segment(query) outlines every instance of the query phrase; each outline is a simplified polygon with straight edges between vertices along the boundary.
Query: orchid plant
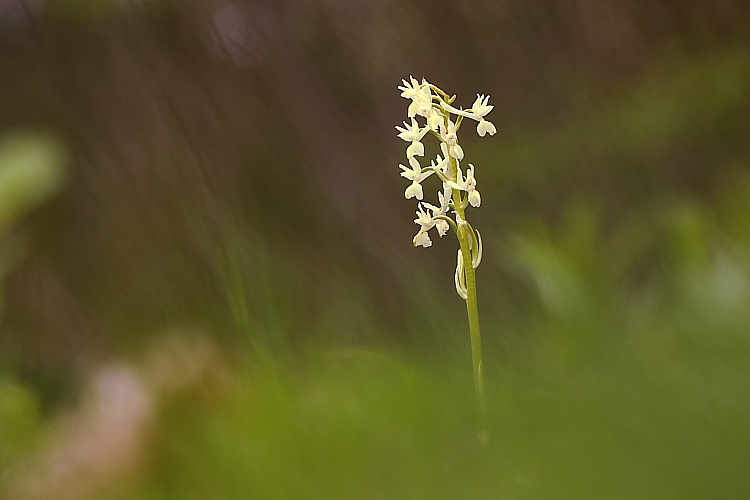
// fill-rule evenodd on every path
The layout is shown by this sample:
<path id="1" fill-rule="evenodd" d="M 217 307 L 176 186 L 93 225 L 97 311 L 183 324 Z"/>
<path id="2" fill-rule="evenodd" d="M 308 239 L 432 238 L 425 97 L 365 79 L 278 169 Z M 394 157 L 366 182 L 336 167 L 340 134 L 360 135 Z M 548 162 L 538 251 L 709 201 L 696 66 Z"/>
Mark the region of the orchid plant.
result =
<path id="1" fill-rule="evenodd" d="M 401 176 L 411 181 L 405 192 L 405 198 L 419 200 L 416 223 L 420 228 L 413 239 L 414 246 L 430 247 L 432 243 L 428 232 L 435 227 L 439 237 L 445 236 L 451 228 L 457 236 L 459 244 L 455 274 L 455 284 L 458 295 L 466 301 L 471 343 L 474 382 L 479 426 L 479 439 L 483 444 L 487 439 L 487 416 L 484 393 L 482 352 L 475 271 L 482 259 L 482 242 L 480 233 L 471 226 L 466 217 L 466 210 L 469 205 L 475 208 L 481 206 L 481 197 L 477 187 L 474 165 L 468 164 L 465 175 L 459 163 L 464 159 L 464 152 L 458 141 L 457 134 L 464 118 L 477 121 L 477 133 L 481 136 L 496 134 L 496 127 L 484 118 L 494 107 L 488 104 L 489 96 L 479 95 L 470 109 L 458 109 L 452 106 L 456 98 L 447 94 L 439 88 L 423 79 L 421 83 L 410 76 L 410 81 L 402 80 L 401 96 L 411 100 L 407 113 L 410 123 L 404 122 L 404 127 L 397 126 L 398 137 L 410 143 L 405 152 L 409 166 L 399 165 L 402 170 Z M 438 192 L 438 206 L 422 201 L 424 196 L 422 182 L 434 174 L 442 181 L 442 191 Z M 425 167 L 417 157 L 423 157 L 426 151 L 421 141 L 429 132 L 440 141 L 440 153 Z M 424 119 L 424 126 L 417 121 L 416 116 Z"/>

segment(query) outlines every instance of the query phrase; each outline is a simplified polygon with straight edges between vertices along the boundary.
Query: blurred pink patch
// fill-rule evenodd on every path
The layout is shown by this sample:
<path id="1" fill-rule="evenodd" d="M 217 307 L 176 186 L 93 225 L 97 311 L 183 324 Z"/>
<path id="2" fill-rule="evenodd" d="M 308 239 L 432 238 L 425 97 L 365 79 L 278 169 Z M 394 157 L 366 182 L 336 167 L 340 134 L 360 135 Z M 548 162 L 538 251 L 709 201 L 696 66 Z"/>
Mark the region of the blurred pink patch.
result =
<path id="1" fill-rule="evenodd" d="M 31 462 L 32 471 L 14 486 L 8 498 L 16 500 L 47 499 L 79 499 L 89 497 L 104 484 L 133 468 L 142 456 L 145 430 L 153 415 L 152 399 L 142 383 L 131 369 L 123 365 L 113 365 L 100 370 L 94 378 L 90 399 L 81 411 L 63 424 L 63 437 Z"/>
<path id="2" fill-rule="evenodd" d="M 51 438 L 48 445 L 42 447 L 14 472 L 8 488 L 0 493 L 2 500 L 74 500 L 99 499 L 107 496 L 107 492 L 126 484 L 146 461 L 150 446 L 149 436 L 153 431 L 155 408 L 159 402 L 172 395 L 186 391 L 216 393 L 216 389 L 226 380 L 227 373 L 218 348 L 208 337 L 176 330 L 159 338 L 143 357 L 143 364 L 137 369 L 118 362 L 108 365 L 96 372 L 91 381 L 88 397 L 75 413 L 63 416 L 53 427 Z"/>

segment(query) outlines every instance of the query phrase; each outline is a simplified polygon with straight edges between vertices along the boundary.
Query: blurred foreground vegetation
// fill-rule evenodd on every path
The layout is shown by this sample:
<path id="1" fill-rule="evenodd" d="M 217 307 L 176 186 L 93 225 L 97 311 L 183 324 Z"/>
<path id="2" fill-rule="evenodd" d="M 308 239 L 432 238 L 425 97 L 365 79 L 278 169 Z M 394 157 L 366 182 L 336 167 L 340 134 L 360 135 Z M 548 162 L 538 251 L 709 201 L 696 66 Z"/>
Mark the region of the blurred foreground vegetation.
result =
<path id="1" fill-rule="evenodd" d="M 3 120 L 0 141 L 0 276 L 5 284 L 0 331 L 0 498 L 119 499 L 585 498 L 730 499 L 750 496 L 750 217 L 750 49 L 742 1 L 712 10 L 698 2 L 658 3 L 661 21 L 652 23 L 638 2 L 619 2 L 608 11 L 566 6 L 446 2 L 439 4 L 465 35 L 435 36 L 446 23 L 415 3 L 378 2 L 349 9 L 339 4 L 238 2 L 217 13 L 203 3 L 152 2 L 138 8 L 72 0 L 35 13 L 28 9 L 4 12 L 0 59 L 16 78 L 1 83 Z M 440 241 L 428 250 L 410 248 L 412 203 L 404 202 L 396 168 L 403 149 L 392 128 L 406 111 L 395 88 L 401 77 L 421 73 L 460 96 L 490 92 L 499 134 L 464 146 L 476 169 L 484 204 L 475 214 L 487 248 L 478 274 L 491 431 L 488 447 L 477 445 L 467 330 L 462 303 L 453 290 L 454 241 Z M 445 51 L 455 57 L 455 67 L 444 67 Z M 421 60 L 403 47 L 424 50 Z"/>

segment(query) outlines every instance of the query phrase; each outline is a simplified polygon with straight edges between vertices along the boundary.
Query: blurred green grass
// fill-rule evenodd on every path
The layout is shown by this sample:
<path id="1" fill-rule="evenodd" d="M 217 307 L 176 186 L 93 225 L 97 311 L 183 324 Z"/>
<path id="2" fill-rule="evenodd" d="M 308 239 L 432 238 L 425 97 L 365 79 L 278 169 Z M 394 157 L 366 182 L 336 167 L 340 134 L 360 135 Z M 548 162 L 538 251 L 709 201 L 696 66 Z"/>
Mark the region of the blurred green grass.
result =
<path id="1" fill-rule="evenodd" d="M 294 368 L 273 369 L 266 367 L 235 372 L 228 384 L 216 392 L 175 397 L 162 406 L 146 472 L 111 498 L 135 499 L 252 498 L 649 498 L 658 499 L 741 498 L 747 495 L 750 435 L 747 425 L 749 382 L 747 363 L 748 339 L 702 338 L 668 325 L 639 332 L 593 331 L 601 336 L 621 336 L 617 346 L 569 351 L 581 342 L 579 330 L 544 331 L 546 338 L 524 354 L 489 360 L 488 394 L 491 416 L 491 440 L 485 450 L 476 444 L 471 382 L 467 370 L 441 369 L 428 356 L 408 364 L 378 356 L 325 356 L 312 358 Z M 15 442 L 31 439 L 40 426 L 31 392 L 5 384 L 0 402 L 3 438 L 12 435 Z"/>
<path id="2" fill-rule="evenodd" d="M 220 393 L 175 399 L 163 408 L 150 469 L 132 489 L 118 498 L 448 498 L 652 498 L 656 499 L 741 498 L 747 494 L 750 435 L 747 422 L 750 381 L 747 365 L 748 338 L 700 338 L 671 324 L 631 333 L 589 325 L 591 336 L 619 339 L 597 348 L 581 347 L 581 323 L 574 329 L 544 330 L 545 338 L 523 354 L 489 360 L 488 394 L 491 416 L 491 441 L 484 450 L 476 443 L 471 381 L 467 370 L 442 369 L 428 357 L 406 363 L 375 356 L 316 356 L 294 369 L 240 371 Z"/>

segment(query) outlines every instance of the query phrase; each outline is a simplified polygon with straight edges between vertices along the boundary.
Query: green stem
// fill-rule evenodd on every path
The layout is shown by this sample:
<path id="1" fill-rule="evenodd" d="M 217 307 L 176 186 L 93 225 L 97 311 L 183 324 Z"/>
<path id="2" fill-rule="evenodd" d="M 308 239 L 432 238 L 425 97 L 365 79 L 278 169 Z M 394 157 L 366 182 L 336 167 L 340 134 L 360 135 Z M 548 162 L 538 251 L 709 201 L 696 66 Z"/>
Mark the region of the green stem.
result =
<path id="1" fill-rule="evenodd" d="M 485 445 L 488 439 L 488 418 L 484 392 L 484 382 L 481 337 L 477 297 L 476 274 L 472 262 L 472 257 L 470 245 L 471 238 L 468 225 L 463 224 L 458 227 L 457 234 L 460 244 L 466 280 L 467 294 L 466 302 L 471 344 L 474 385 L 477 410 L 478 438 L 481 445 Z M 465 210 L 462 206 L 460 200 L 460 191 L 453 189 L 453 197 L 456 211 L 462 219 L 466 220 L 464 214 Z M 451 156 L 452 177 L 456 178 L 458 169 L 456 160 Z"/>

